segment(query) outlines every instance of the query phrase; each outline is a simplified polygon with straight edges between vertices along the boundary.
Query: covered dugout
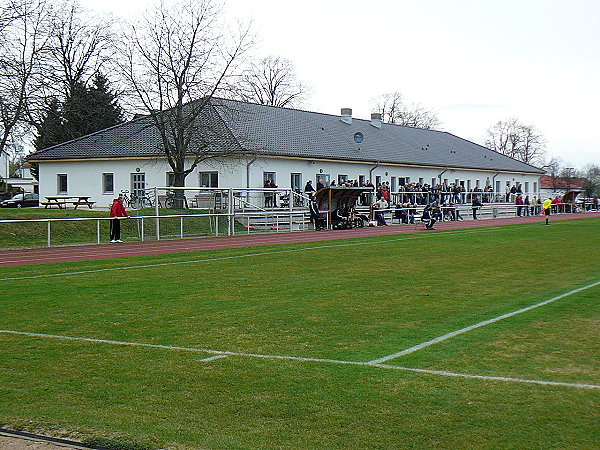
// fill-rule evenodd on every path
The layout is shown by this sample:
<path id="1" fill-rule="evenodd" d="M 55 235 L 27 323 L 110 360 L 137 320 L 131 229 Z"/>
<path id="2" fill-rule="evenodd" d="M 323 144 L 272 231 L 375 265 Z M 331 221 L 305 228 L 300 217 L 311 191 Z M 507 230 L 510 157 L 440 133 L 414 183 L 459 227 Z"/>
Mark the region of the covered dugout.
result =
<path id="1" fill-rule="evenodd" d="M 372 192 L 374 188 L 366 187 L 343 187 L 331 186 L 320 189 L 313 196 L 317 204 L 319 211 L 327 214 L 327 223 L 332 224 L 332 213 L 338 208 L 342 208 L 346 206 L 350 207 L 354 207 L 362 194 Z M 371 210 L 368 217 L 372 217 Z"/>
<path id="2" fill-rule="evenodd" d="M 581 191 L 576 191 L 572 190 L 574 191 L 569 191 L 564 194 L 561 199 L 562 207 L 563 211 L 561 212 L 574 212 L 575 210 L 576 198 Z"/>

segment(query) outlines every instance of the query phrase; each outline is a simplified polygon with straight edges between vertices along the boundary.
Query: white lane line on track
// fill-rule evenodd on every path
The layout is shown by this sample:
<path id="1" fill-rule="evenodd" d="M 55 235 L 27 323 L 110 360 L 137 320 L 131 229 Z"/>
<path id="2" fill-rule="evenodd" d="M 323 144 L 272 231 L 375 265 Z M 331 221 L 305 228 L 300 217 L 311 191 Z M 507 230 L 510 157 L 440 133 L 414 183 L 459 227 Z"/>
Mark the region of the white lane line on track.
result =
<path id="1" fill-rule="evenodd" d="M 396 353 L 389 355 L 370 361 L 371 364 L 379 364 L 404 355 L 410 354 L 427 347 L 449 339 L 477 328 L 479 328 L 499 321 L 534 309 L 548 304 L 582 291 L 600 285 L 600 280 L 591 284 L 575 289 L 552 298 L 536 304 L 480 322 L 476 324 L 454 331 L 411 347 Z"/>
<path id="2" fill-rule="evenodd" d="M 370 244 L 383 244 L 392 242 L 422 239 L 429 237 L 437 237 L 450 236 L 458 234 L 466 234 L 483 233 L 496 231 L 499 227 L 486 227 L 486 228 L 462 230 L 450 231 L 442 233 L 421 233 L 413 235 L 390 239 L 371 241 L 372 240 L 339 244 L 333 244 L 321 245 L 291 249 L 267 251 L 228 256 L 200 259 L 181 261 L 175 261 L 115 267 L 77 271 L 63 272 L 44 274 L 0 278 L 0 282 L 5 281 L 46 278 L 68 276 L 113 271 L 157 267 L 173 265 L 191 264 L 220 261 L 250 257 L 290 253 L 322 249 L 356 246 L 360 246 Z"/>
<path id="3" fill-rule="evenodd" d="M 478 375 L 436 370 L 414 368 L 366 362 L 304 357 L 236 352 L 165 345 L 89 338 L 57 335 L 9 330 L 0 330 L 0 334 L 6 334 L 42 338 L 95 343 L 116 345 L 141 347 L 201 353 L 207 353 L 215 355 L 244 357 L 277 360 L 285 360 L 358 366 L 412 372 L 439 376 L 504 382 L 567 387 L 587 389 L 600 389 L 600 385 L 551 381 L 495 376 Z"/>

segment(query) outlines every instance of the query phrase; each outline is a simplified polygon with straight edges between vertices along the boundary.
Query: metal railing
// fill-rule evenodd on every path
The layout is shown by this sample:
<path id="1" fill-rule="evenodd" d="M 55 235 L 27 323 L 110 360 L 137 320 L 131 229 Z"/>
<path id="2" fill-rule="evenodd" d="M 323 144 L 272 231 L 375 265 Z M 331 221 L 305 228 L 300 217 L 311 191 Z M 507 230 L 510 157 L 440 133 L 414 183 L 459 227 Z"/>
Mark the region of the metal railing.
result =
<path id="1" fill-rule="evenodd" d="M 214 212 L 199 214 L 178 214 L 133 216 L 123 224 L 123 234 L 128 239 L 136 239 L 141 241 L 204 236 L 214 236 L 289 231 L 301 231 L 313 228 L 309 224 L 309 212 L 305 209 L 234 211 L 231 204 L 229 212 Z M 0 227 L 11 226 L 10 233 L 17 237 L 21 234 L 30 235 L 33 246 L 78 244 L 108 241 L 110 217 L 78 217 L 73 218 L 5 219 L 0 221 Z M 492 203 L 476 209 L 478 218 L 515 217 L 519 207 L 522 215 L 535 215 L 540 213 L 541 209 L 540 205 L 516 205 L 509 203 L 496 204 Z M 406 208 L 393 206 L 380 211 L 391 224 L 397 219 L 400 224 L 403 210 L 409 217 L 421 214 L 424 206 L 420 205 L 412 205 Z M 465 219 L 471 218 L 473 206 L 468 204 L 460 204 L 453 207 Z M 570 204 L 558 204 L 553 207 L 554 213 L 568 213 L 578 211 Z M 362 213 L 371 218 L 369 208 L 358 207 L 357 212 Z M 40 229 L 36 230 L 35 224 L 40 224 Z M 447 218 L 450 214 L 441 214 Z M 327 226 L 331 225 L 327 220 Z"/>

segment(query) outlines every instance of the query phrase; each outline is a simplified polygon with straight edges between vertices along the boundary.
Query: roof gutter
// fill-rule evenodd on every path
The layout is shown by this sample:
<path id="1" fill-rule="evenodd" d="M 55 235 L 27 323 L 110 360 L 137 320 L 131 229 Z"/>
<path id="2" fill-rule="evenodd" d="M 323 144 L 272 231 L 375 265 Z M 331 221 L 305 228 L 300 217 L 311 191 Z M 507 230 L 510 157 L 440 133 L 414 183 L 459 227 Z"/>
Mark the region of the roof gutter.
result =
<path id="1" fill-rule="evenodd" d="M 492 190 L 495 190 L 495 179 L 500 173 L 501 172 L 497 172 L 492 178 Z"/>
<path id="2" fill-rule="evenodd" d="M 441 178 L 444 173 L 448 171 L 448 166 L 445 166 L 445 168 L 442 172 L 438 174 L 439 183 L 437 184 L 441 185 L 442 184 L 441 182 Z"/>
<path id="3" fill-rule="evenodd" d="M 380 163 L 381 162 L 377 161 L 375 166 L 370 169 L 369 176 L 369 180 L 372 185 L 372 174 L 374 170 L 378 167 L 379 167 Z"/>

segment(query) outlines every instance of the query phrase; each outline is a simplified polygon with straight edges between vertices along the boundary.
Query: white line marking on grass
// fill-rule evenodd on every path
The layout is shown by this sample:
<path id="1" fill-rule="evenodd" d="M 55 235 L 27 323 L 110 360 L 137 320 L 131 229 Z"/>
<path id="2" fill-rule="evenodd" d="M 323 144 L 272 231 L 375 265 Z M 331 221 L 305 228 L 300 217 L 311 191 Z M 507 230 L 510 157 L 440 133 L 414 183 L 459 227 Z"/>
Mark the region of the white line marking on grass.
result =
<path id="1" fill-rule="evenodd" d="M 105 268 L 43 274 L 0 278 L 0 282 L 5 281 L 46 278 L 79 275 L 112 271 L 158 267 L 174 265 L 191 264 L 220 261 L 258 256 L 281 254 L 323 249 L 343 247 L 358 246 L 370 244 L 383 244 L 393 242 L 461 234 L 483 233 L 495 231 L 501 227 L 487 227 L 484 229 L 476 229 L 449 231 L 441 233 L 424 233 L 398 238 L 382 240 L 371 240 L 339 244 L 332 244 L 291 249 L 267 251 L 228 256 L 191 260 L 163 262 L 135 265 L 111 267 Z M 287 244 L 277 244 L 280 245 L 289 245 Z M 77 261 L 78 264 L 83 261 Z"/>
<path id="2" fill-rule="evenodd" d="M 533 384 L 537 385 L 571 387 L 587 389 L 600 389 L 600 385 L 528 379 L 494 376 L 477 375 L 425 369 L 413 368 L 366 362 L 291 356 L 248 353 L 224 351 L 144 343 L 109 340 L 67 336 L 9 330 L 0 330 L 0 333 L 40 338 L 45 338 L 127 346 L 132 346 L 192 352 L 202 352 L 217 355 L 199 361 L 206 361 L 219 357 L 234 356 L 267 359 L 336 364 L 378 368 L 383 369 L 404 371 L 448 377 L 454 377 L 492 381 Z"/>
<path id="3" fill-rule="evenodd" d="M 368 364 L 372 367 L 379 367 L 385 369 L 395 369 L 405 371 L 449 377 L 485 380 L 488 381 L 498 381 L 520 383 L 541 385 L 573 387 L 588 389 L 600 389 L 600 385 L 551 381 L 527 379 L 509 377 L 480 375 L 460 373 L 437 370 L 413 368 L 380 364 Z"/>
<path id="4" fill-rule="evenodd" d="M 515 311 L 501 315 L 455 331 L 446 334 L 390 355 L 370 361 L 371 364 L 379 364 L 392 359 L 415 352 L 424 348 L 444 341 L 477 328 L 485 326 L 516 315 L 529 311 L 590 288 L 600 285 L 600 280 L 587 286 L 581 287 L 544 301 Z"/>
<path id="5" fill-rule="evenodd" d="M 198 359 L 197 361 L 202 362 L 207 362 L 223 358 L 227 358 L 227 355 L 216 355 L 202 359 Z"/>

